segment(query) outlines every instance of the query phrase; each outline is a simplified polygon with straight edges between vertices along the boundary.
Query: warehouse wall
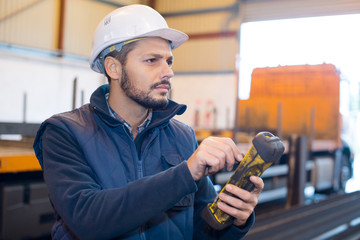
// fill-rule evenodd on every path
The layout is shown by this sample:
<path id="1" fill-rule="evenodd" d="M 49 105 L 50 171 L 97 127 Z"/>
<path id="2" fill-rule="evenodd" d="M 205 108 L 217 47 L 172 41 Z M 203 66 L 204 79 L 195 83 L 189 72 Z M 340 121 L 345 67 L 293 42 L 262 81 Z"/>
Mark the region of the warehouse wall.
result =
<path id="1" fill-rule="evenodd" d="M 177 75 L 172 82 L 173 89 L 171 95 L 174 100 L 189 105 L 186 113 L 176 118 L 189 124 L 194 127 L 204 129 L 230 129 L 234 127 L 235 111 L 237 91 L 236 90 L 237 78 L 233 73 L 225 74 L 213 74 L 183 75 Z M 195 120 L 197 113 L 198 115 L 198 120 Z M 205 116 L 211 114 L 207 117 Z"/>
<path id="2" fill-rule="evenodd" d="M 95 29 L 100 20 L 107 14 L 118 7 L 126 4 L 135 3 L 148 4 L 147 0 L 117 1 L 125 4 L 115 4 L 106 4 L 101 1 L 87 0 L 4 0 L 0 0 L 0 42 L 13 45 L 19 45 L 43 50 L 54 51 L 59 51 L 59 53 L 72 54 L 79 56 L 87 57 L 90 55 L 92 38 Z"/>
<path id="3" fill-rule="evenodd" d="M 230 0 L 218 1 L 214 0 L 204 1 L 177 1 L 175 5 L 172 2 L 164 0 L 157 0 L 155 8 L 163 14 L 171 27 L 178 29 L 186 33 L 190 36 L 190 40 L 183 46 L 181 50 L 175 54 L 176 62 L 174 70 L 178 72 L 233 72 L 235 65 L 235 57 L 239 50 L 238 33 L 240 24 L 239 19 L 239 5 L 236 0 Z"/>
<path id="4" fill-rule="evenodd" d="M 96 87 L 105 82 L 104 77 L 90 70 L 87 63 L 83 61 L 75 60 L 63 59 L 56 57 L 43 56 L 38 53 L 34 54 L 27 51 L 18 49 L 14 52 L 10 50 L 0 48 L 0 63 L 1 73 L 0 82 L 1 86 L 0 91 L 0 121 L 9 122 L 27 122 L 38 123 L 56 113 L 72 110 L 73 92 L 73 83 L 75 78 L 77 78 L 76 107 L 80 106 L 82 102 L 87 103 L 92 92 Z M 24 94 L 26 94 L 26 103 L 24 103 Z M 26 108 L 25 114 L 24 107 Z"/>
<path id="5" fill-rule="evenodd" d="M 247 0 L 243 10 L 243 22 L 248 22 L 270 20 L 278 19 L 297 18 L 309 17 L 324 16 L 336 15 L 351 14 L 360 13 L 360 1 L 356 0 L 315 0 L 317 1 L 309 0 L 273 0 L 269 1 L 263 0 Z"/>
<path id="6" fill-rule="evenodd" d="M 16 1 L 4 0 L 0 0 L 0 42 L 3 43 L 49 50 L 56 50 L 57 46 L 57 34 L 59 14 L 59 1 L 52 0 L 48 1 L 30 0 Z"/>

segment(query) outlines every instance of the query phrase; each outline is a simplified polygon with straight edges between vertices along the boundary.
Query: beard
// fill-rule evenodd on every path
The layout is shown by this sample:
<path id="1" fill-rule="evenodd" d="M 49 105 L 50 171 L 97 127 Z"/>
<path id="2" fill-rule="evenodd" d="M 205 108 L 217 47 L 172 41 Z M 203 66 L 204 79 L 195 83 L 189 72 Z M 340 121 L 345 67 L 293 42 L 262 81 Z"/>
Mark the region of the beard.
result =
<path id="1" fill-rule="evenodd" d="M 129 78 L 126 70 L 124 66 L 122 69 L 121 83 L 121 87 L 125 94 L 131 99 L 140 105 L 146 108 L 150 108 L 154 110 L 158 110 L 166 108 L 169 102 L 167 97 L 166 97 L 160 99 L 156 99 L 150 96 L 151 91 L 161 84 L 168 84 L 171 90 L 171 85 L 169 81 L 168 80 L 164 80 L 158 83 L 152 84 L 149 91 L 143 91 L 139 89 L 131 82 Z"/>

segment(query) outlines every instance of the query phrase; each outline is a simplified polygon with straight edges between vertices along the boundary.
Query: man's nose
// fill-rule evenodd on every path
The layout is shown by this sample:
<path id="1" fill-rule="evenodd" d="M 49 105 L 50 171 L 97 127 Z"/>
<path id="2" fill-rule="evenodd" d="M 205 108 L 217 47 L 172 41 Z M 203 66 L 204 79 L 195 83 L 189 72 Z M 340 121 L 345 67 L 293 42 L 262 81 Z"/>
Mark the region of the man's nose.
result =
<path id="1" fill-rule="evenodd" d="M 170 80 L 174 75 L 174 73 L 171 67 L 167 62 L 168 61 L 164 61 L 164 63 L 162 65 L 161 71 L 160 75 L 161 74 L 160 78 L 163 79 L 165 79 Z"/>

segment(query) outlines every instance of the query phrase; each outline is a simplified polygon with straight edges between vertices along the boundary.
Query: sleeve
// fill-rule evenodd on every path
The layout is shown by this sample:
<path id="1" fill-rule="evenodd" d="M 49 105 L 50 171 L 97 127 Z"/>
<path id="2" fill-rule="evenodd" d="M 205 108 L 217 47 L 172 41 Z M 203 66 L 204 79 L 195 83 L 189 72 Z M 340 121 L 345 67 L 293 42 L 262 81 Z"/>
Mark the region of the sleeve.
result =
<path id="1" fill-rule="evenodd" d="M 88 165 L 76 141 L 64 130 L 49 124 L 46 128 L 42 139 L 44 179 L 48 187 L 49 196 L 57 213 L 74 234 L 81 239 L 107 239 L 119 236 L 131 232 L 159 213 L 165 211 L 173 206 L 184 196 L 196 191 L 197 187 L 193 180 L 185 162 L 167 170 L 152 176 L 143 178 L 130 183 L 122 188 L 104 189 L 97 183 L 95 174 Z M 178 182 L 178 188 L 169 188 L 168 182 Z"/>
<path id="2" fill-rule="evenodd" d="M 208 177 L 203 177 L 198 183 L 198 190 L 195 195 L 194 216 L 194 240 L 209 239 L 207 240 L 217 239 L 230 240 L 234 239 L 238 240 L 243 238 L 247 233 L 253 225 L 255 221 L 255 213 L 253 212 L 250 216 L 247 222 L 244 227 L 240 228 L 233 225 L 230 227 L 220 231 L 214 230 L 200 217 L 202 209 L 214 200 L 217 195 L 211 181 Z"/>

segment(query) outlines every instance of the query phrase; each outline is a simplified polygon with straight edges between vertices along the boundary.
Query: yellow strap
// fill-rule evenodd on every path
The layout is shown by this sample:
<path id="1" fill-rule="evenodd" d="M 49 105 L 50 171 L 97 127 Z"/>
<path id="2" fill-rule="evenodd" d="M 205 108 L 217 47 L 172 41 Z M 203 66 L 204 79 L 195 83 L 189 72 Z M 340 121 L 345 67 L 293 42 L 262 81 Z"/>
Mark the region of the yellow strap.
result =
<path id="1" fill-rule="evenodd" d="M 157 38 L 155 37 L 139 37 L 141 38 L 136 38 L 125 41 L 122 43 L 125 45 L 130 43 L 136 41 L 149 38 Z"/>

